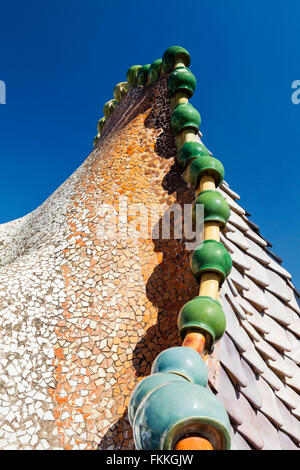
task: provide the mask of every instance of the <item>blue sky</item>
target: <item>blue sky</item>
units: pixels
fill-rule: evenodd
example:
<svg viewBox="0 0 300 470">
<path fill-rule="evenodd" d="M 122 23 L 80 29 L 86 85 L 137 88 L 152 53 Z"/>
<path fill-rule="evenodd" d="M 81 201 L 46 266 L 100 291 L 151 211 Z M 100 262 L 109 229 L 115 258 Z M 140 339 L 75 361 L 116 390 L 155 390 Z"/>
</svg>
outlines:
<svg viewBox="0 0 300 470">
<path fill-rule="evenodd" d="M 161 56 L 169 45 L 182 45 L 190 51 L 192 58 L 191 68 L 197 78 L 198 84 L 192 103 L 200 112 L 205 143 L 224 164 L 227 182 L 241 195 L 241 205 L 252 214 L 252 220 L 260 225 L 262 234 L 273 243 L 273 250 L 284 259 L 284 265 L 294 276 L 294 282 L 300 287 L 299 244 L 299 203 L 300 105 L 291 104 L 292 82 L 300 78 L 300 50 L 299 43 L 300 1 L 241 0 L 139 1 L 53 0 L 47 3 L 34 0 L 2 2 L 0 9 L 0 77 L 7 85 L 7 105 L 0 105 L 0 153 L 1 157 L 0 188 L 0 222 L 5 222 L 22 216 L 36 208 L 80 165 L 90 152 L 97 122 L 102 115 L 103 104 L 112 98 L 114 84 L 126 79 L 126 71 L 130 65 L 148 63 Z"/>
</svg>

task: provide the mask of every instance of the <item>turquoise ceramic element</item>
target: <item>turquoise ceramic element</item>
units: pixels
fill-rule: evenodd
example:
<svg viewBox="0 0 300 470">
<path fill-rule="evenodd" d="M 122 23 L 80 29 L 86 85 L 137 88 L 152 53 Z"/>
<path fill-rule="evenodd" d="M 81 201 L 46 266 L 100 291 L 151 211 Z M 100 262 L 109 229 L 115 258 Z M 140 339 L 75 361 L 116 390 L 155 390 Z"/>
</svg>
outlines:
<svg viewBox="0 0 300 470">
<path fill-rule="evenodd" d="M 190 103 L 181 103 L 176 106 L 171 116 L 171 125 L 175 136 L 177 135 L 184 129 L 190 128 L 195 134 L 198 133 L 201 120 L 200 114 L 198 112 Z"/>
<path fill-rule="evenodd" d="M 124 97 L 128 90 L 128 86 L 127 82 L 121 82 L 116 85 L 114 89 L 114 97 L 116 101 L 116 102 L 120 102 L 123 97 Z"/>
<path fill-rule="evenodd" d="M 97 128 L 99 134 L 101 134 L 102 131 L 106 121 L 105 117 L 102 118 L 98 121 Z"/>
<path fill-rule="evenodd" d="M 196 189 L 200 182 L 201 177 L 205 175 L 209 175 L 213 177 L 217 188 L 222 182 L 224 178 L 224 168 L 221 162 L 213 157 L 206 156 L 202 156 L 192 160 L 191 165 L 187 165 L 183 173 L 183 177 L 184 181 L 191 183 Z"/>
<path fill-rule="evenodd" d="M 192 212 L 194 221 L 196 216 L 196 205 L 204 205 L 204 222 L 214 222 L 218 223 L 221 228 L 225 227 L 227 222 L 230 215 L 230 211 L 229 206 L 227 202 L 223 196 L 218 191 L 214 190 L 207 190 L 201 192 L 198 197 L 193 206 L 193 210 Z"/>
<path fill-rule="evenodd" d="M 150 68 L 150 64 L 146 64 L 138 70 L 137 75 L 137 84 L 141 86 L 145 86 L 147 84 L 149 76 L 148 77 L 148 72 Z"/>
<path fill-rule="evenodd" d="M 105 104 L 103 109 L 104 117 L 107 118 L 108 118 L 115 108 L 117 104 L 116 100 L 114 98 L 106 103 Z"/>
<path fill-rule="evenodd" d="M 179 46 L 170 46 L 165 52 L 162 59 L 163 63 L 164 70 L 167 72 L 171 72 L 175 65 L 176 61 L 180 61 L 182 63 L 187 67 L 189 67 L 191 60 L 190 55 L 187 50 Z"/>
<path fill-rule="evenodd" d="M 197 353 L 194 349 L 187 347 L 174 347 L 166 350 L 159 354 L 153 363 L 152 368 L 152 373 L 167 373 L 165 372 L 181 375 L 189 381 L 198 385 L 207 386 L 208 380 L 208 373 L 207 368 L 199 353 Z"/>
<path fill-rule="evenodd" d="M 137 84 L 137 74 L 138 70 L 143 66 L 140 65 L 134 65 L 130 67 L 127 72 L 127 78 L 128 86 L 133 86 Z"/>
<path fill-rule="evenodd" d="M 208 150 L 202 143 L 198 142 L 186 142 L 181 148 L 179 152 L 178 159 L 179 162 L 181 166 L 185 167 L 188 162 L 195 159 L 196 158 L 201 156 L 205 156 L 209 157 L 210 155 Z"/>
<path fill-rule="evenodd" d="M 215 450 L 230 450 L 230 423 L 225 409 L 217 397 L 209 389 L 187 382 L 173 382 L 159 387 L 150 392 L 140 404 L 137 410 L 133 428 L 135 445 L 138 450 L 173 450 L 180 439 L 190 434 L 197 434 L 209 439 Z"/>
<path fill-rule="evenodd" d="M 148 72 L 149 78 L 149 84 L 151 84 L 158 80 L 161 76 L 163 71 L 162 60 L 163 59 L 156 59 L 151 65 Z"/>
<path fill-rule="evenodd" d="M 181 376 L 175 374 L 167 373 L 157 373 L 149 376 L 140 381 L 133 391 L 130 400 L 128 407 L 128 412 L 129 420 L 132 427 L 134 420 L 137 408 L 146 395 L 159 386 L 164 385 L 171 382 L 181 382 L 187 380 Z"/>
<path fill-rule="evenodd" d="M 182 67 L 178 67 L 173 71 L 168 80 L 168 88 L 170 97 L 174 96 L 175 93 L 180 92 L 184 92 L 189 99 L 193 96 L 196 86 L 196 79 L 192 72 L 188 68 Z"/>
<path fill-rule="evenodd" d="M 229 253 L 226 249 L 223 244 L 214 240 L 205 240 L 193 253 L 190 260 L 190 264 L 191 270 L 195 278 L 200 282 L 201 275 L 205 272 L 215 272 L 219 274 L 221 279 L 222 284 L 226 277 L 230 273 L 232 266 L 232 262 L 231 257 Z"/>
<path fill-rule="evenodd" d="M 178 317 L 178 327 L 182 340 L 183 340 L 188 331 L 197 331 L 204 335 L 206 340 L 205 342 L 205 346 L 208 351 L 211 351 L 214 344 L 217 341 L 223 336 L 226 328 L 226 319 L 220 303 L 210 297 L 204 296 L 198 296 L 186 303 L 181 310 Z"/>
</svg>

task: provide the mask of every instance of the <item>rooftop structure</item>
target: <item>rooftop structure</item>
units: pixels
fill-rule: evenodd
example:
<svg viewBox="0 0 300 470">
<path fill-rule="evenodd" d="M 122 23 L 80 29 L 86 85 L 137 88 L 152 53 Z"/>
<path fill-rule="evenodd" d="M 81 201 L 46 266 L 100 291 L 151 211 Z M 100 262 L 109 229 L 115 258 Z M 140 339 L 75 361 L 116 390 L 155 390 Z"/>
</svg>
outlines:
<svg viewBox="0 0 300 470">
<path fill-rule="evenodd" d="M 130 67 L 126 81 L 115 86 L 114 99 L 104 105 L 104 118 L 100 119 L 94 149 L 82 165 L 42 206 L 23 218 L 0 226 L 0 323 L 1 347 L 0 370 L 0 449 L 7 449 L 234 449 L 297 449 L 300 441 L 299 294 L 293 285 L 291 275 L 286 271 L 235 192 L 229 185 L 230 169 L 217 158 L 205 147 L 200 130 L 200 115 L 189 102 L 197 82 L 189 68 L 190 56 L 184 48 L 174 47 L 150 65 Z M 204 205 L 204 242 L 192 250 L 188 249 L 186 235 L 165 237 L 159 227 L 170 213 L 181 215 L 187 205 Z"/>
</svg>

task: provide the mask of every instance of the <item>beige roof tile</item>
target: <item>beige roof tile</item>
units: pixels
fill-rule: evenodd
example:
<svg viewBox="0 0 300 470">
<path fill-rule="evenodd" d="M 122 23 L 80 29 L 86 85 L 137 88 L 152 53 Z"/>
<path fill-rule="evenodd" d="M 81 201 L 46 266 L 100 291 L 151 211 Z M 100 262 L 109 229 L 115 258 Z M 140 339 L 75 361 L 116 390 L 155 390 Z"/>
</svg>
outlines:
<svg viewBox="0 0 300 470">
<path fill-rule="evenodd" d="M 278 323 L 270 317 L 267 315 L 264 316 L 264 321 L 268 327 L 270 332 L 267 334 L 265 334 L 265 340 L 269 342 L 274 345 L 281 350 L 286 351 L 291 351 L 292 349 L 291 345 L 289 341 L 286 333 L 284 328 Z"/>
<path fill-rule="evenodd" d="M 242 249 L 244 250 L 248 250 L 249 246 L 248 240 L 246 238 L 243 234 L 242 232 L 232 225 L 228 223 L 226 228 L 231 228 L 229 229 L 231 230 L 226 232 L 225 237 Z"/>
<path fill-rule="evenodd" d="M 299 450 L 299 449 L 295 444 L 287 435 L 287 434 L 279 430 L 278 433 L 278 437 L 281 447 L 282 450 Z"/>
<path fill-rule="evenodd" d="M 242 217 L 241 217 L 233 211 L 232 210 L 229 218 L 229 222 L 233 225 L 235 226 L 239 229 L 246 232 L 246 231 L 250 230 L 249 225 L 244 221 Z"/>
<path fill-rule="evenodd" d="M 260 333 L 267 334 L 270 332 L 270 329 L 264 320 L 265 316 L 266 315 L 262 312 L 257 311 L 255 308 L 252 315 L 248 315 L 247 318 L 248 322 L 257 329 Z"/>
<path fill-rule="evenodd" d="M 226 331 L 231 338 L 235 343 L 240 351 L 246 351 L 247 347 L 247 341 L 245 341 L 245 335 L 237 318 L 232 308 L 227 299 L 224 296 L 222 299 L 222 305 L 223 309 L 226 319 Z"/>
<path fill-rule="evenodd" d="M 240 296 L 237 299 L 237 300 L 239 304 L 242 308 L 246 314 L 247 315 L 253 315 L 254 309 L 253 305 L 247 301 L 247 300 Z M 248 288 L 247 290 L 249 290 Z M 249 285 L 248 286 L 249 288 Z"/>
<path fill-rule="evenodd" d="M 282 386 L 279 391 L 275 391 L 276 396 L 281 399 L 287 407 L 293 410 L 293 413 L 299 414 L 300 408 L 300 399 L 299 394 L 298 394 L 292 389 L 288 386 L 284 384 L 282 384 Z"/>
<path fill-rule="evenodd" d="M 231 419 L 238 425 L 242 424 L 243 417 L 239 410 L 239 406 L 236 391 L 225 370 L 221 365 L 219 373 L 217 390 L 219 398 L 225 407 Z"/>
<path fill-rule="evenodd" d="M 257 340 L 254 344 L 254 345 L 257 350 L 265 360 L 268 359 L 276 360 L 278 352 L 277 354 L 277 352 L 273 347 L 262 338 L 260 338 L 258 342 Z"/>
<path fill-rule="evenodd" d="M 251 364 L 255 371 L 261 374 L 268 368 L 258 352 L 256 350 L 252 342 L 251 341 L 251 346 L 248 347 L 246 351 L 242 353 L 243 358 L 244 358 Z"/>
<path fill-rule="evenodd" d="M 219 188 L 219 190 L 222 195 L 226 200 L 227 201 L 230 208 L 232 210 L 241 215 L 245 214 L 245 210 L 237 203 L 236 202 L 226 191 L 222 190 L 222 188 Z"/>
<path fill-rule="evenodd" d="M 250 289 L 247 291 L 244 290 L 242 293 L 244 298 L 252 302 L 259 307 L 263 309 L 265 309 L 269 308 L 269 305 L 265 295 L 264 294 L 264 290 L 255 283 L 249 278 L 246 275 L 245 278 L 246 280 L 249 285 Z"/>
<path fill-rule="evenodd" d="M 277 430 L 265 415 L 259 411 L 257 413 L 257 421 L 264 444 L 262 451 L 263 450 L 281 450 L 281 447 L 279 439 Z"/>
<path fill-rule="evenodd" d="M 287 302 L 291 299 L 291 296 L 288 290 L 288 287 L 285 280 L 280 276 L 271 270 L 269 269 L 267 274 L 270 282 L 269 286 L 266 289 L 273 293 L 279 297 L 283 300 Z"/>
<path fill-rule="evenodd" d="M 234 297 L 237 297 L 238 296 L 238 292 L 236 287 L 235 286 L 235 285 L 230 278 L 227 278 L 227 282 L 230 289 Z"/>
<path fill-rule="evenodd" d="M 241 359 L 242 366 L 247 378 L 247 382 L 248 382 L 246 387 L 241 387 L 240 390 L 241 392 L 255 408 L 261 408 L 262 406 L 262 399 L 260 395 L 260 393 L 257 387 L 258 378 L 257 376 L 247 362 L 243 359 Z"/>
<path fill-rule="evenodd" d="M 244 270 L 246 270 L 250 269 L 250 267 L 243 252 L 234 244 L 222 235 L 221 236 L 221 240 L 224 245 L 230 253 L 232 260 L 233 264 L 236 265 Z"/>
<path fill-rule="evenodd" d="M 254 343 L 260 340 L 260 336 L 253 326 L 249 323 L 248 319 L 244 319 L 246 320 L 241 320 L 241 323 L 243 327 L 252 340 L 254 340 Z"/>
<path fill-rule="evenodd" d="M 277 321 L 284 324 L 285 325 L 289 325 L 290 323 L 290 319 L 286 308 L 286 304 L 282 301 L 279 299 L 273 294 L 267 290 L 265 292 L 265 296 L 267 299 L 269 306 L 269 307 L 266 311 L 266 313 Z"/>
<path fill-rule="evenodd" d="M 267 363 L 274 372 L 285 377 L 292 378 L 293 376 L 293 372 L 291 368 L 280 354 L 277 353 L 277 355 L 276 360 L 268 359 L 266 361 Z"/>
<path fill-rule="evenodd" d="M 239 402 L 239 408 L 242 415 L 243 421 L 241 425 L 237 427 L 238 432 L 248 440 L 254 447 L 258 449 L 262 449 L 264 444 L 263 439 L 261 435 L 259 425 L 257 421 L 256 415 L 253 409 L 246 398 L 240 393 Z"/>
<path fill-rule="evenodd" d="M 250 238 L 251 239 L 255 242 L 259 244 L 260 246 L 265 247 L 267 246 L 267 242 L 259 235 L 253 230 L 248 226 L 247 232 L 246 233 L 246 237 Z"/>
<path fill-rule="evenodd" d="M 225 293 L 226 297 L 234 311 L 238 316 L 240 318 L 244 319 L 248 316 L 247 315 L 243 309 L 241 307 L 238 300 L 240 299 L 240 296 L 235 297 L 232 293 L 228 286 L 227 285 Z"/>
<path fill-rule="evenodd" d="M 259 377 L 257 384 L 258 389 L 262 400 L 262 406 L 259 410 L 262 412 L 272 420 L 276 425 L 280 427 L 283 423 L 283 419 L 278 408 L 274 393 L 271 388 L 268 384 L 263 378 Z"/>
<path fill-rule="evenodd" d="M 288 294 L 287 294 L 289 297 L 288 304 L 294 311 L 300 315 L 300 302 L 299 298 L 294 290 L 287 284 L 286 287 Z"/>
<path fill-rule="evenodd" d="M 248 443 L 247 442 L 237 431 L 232 428 L 231 429 L 231 450 L 252 450 Z"/>
<path fill-rule="evenodd" d="M 230 188 L 229 184 L 224 180 L 220 186 L 223 190 L 227 192 L 233 199 L 237 199 L 240 200 L 240 196 L 234 191 Z"/>
<path fill-rule="evenodd" d="M 282 386 L 282 382 L 279 378 L 271 369 L 267 367 L 263 373 L 261 375 L 270 386 L 275 390 L 280 390 L 281 386 Z"/>
<path fill-rule="evenodd" d="M 293 375 L 292 378 L 287 378 L 285 379 L 287 384 L 299 392 L 300 392 L 300 369 L 293 361 L 286 357 L 285 360 L 291 368 L 292 370 Z"/>
<path fill-rule="evenodd" d="M 299 299 L 300 297 L 300 293 L 299 288 L 298 290 L 290 279 L 287 279 L 287 283 L 289 286 L 290 287 L 293 289 L 298 297 Z"/>
<path fill-rule="evenodd" d="M 256 259 L 261 263 L 264 265 L 269 265 L 270 261 L 270 258 L 266 253 L 263 248 L 252 240 L 253 239 L 246 238 L 249 247 L 247 251 L 248 255 L 250 255 Z"/>
<path fill-rule="evenodd" d="M 300 363 L 300 345 L 299 338 L 294 335 L 294 334 L 287 330 L 286 333 L 289 341 L 291 345 L 292 349 L 290 352 L 286 352 L 286 356 L 293 360 L 295 363 L 299 365 Z"/>
<path fill-rule="evenodd" d="M 247 265 L 249 265 L 251 269 L 247 270 L 247 275 L 260 285 L 264 287 L 270 285 L 270 282 L 268 276 L 268 272 L 266 268 L 252 257 L 245 254 Z"/>
<path fill-rule="evenodd" d="M 283 425 L 282 423 L 281 430 L 282 430 L 289 435 L 296 439 L 297 443 L 298 442 L 300 441 L 300 429 L 299 422 L 290 412 L 287 408 L 281 401 L 281 400 L 276 397 L 275 396 L 276 403 L 283 420 Z"/>
<path fill-rule="evenodd" d="M 249 290 L 250 289 L 249 285 L 242 274 L 233 266 L 231 272 L 229 276 L 229 278 L 238 288 L 239 289 Z"/>
<path fill-rule="evenodd" d="M 288 307 L 287 305 L 286 307 L 287 315 L 289 319 L 289 323 L 288 328 L 290 330 L 294 333 L 299 337 L 300 337 L 300 319 L 296 312 Z"/>
<path fill-rule="evenodd" d="M 219 359 L 226 369 L 228 369 L 237 382 L 242 386 L 247 386 L 247 379 L 240 361 L 240 356 L 234 344 L 227 334 L 225 333 L 221 341 L 220 350 L 220 355 Z"/>
<path fill-rule="evenodd" d="M 274 260 L 268 255 L 270 260 L 269 267 L 270 268 L 278 273 L 284 277 L 288 278 L 286 279 L 291 279 L 292 277 L 290 273 L 282 267 L 279 263 Z"/>
</svg>

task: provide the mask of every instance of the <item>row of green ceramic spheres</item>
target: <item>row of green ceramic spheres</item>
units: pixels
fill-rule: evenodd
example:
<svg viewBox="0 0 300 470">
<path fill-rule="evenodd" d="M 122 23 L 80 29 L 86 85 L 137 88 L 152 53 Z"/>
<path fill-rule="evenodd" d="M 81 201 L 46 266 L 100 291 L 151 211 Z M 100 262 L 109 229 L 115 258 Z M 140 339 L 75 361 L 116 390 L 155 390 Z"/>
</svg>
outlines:
<svg viewBox="0 0 300 470">
<path fill-rule="evenodd" d="M 147 64 L 143 66 L 139 65 L 135 65 L 129 68 L 127 72 L 127 82 L 122 82 L 116 85 L 114 89 L 114 98 L 106 103 L 103 109 L 104 117 L 100 119 L 97 126 L 98 134 L 94 140 L 94 146 L 96 145 L 107 119 L 113 111 L 118 103 L 132 86 L 140 86 L 151 85 L 161 77 L 164 72 L 169 72 L 173 69 L 176 59 L 180 58 L 187 67 L 190 63 L 190 55 L 185 49 L 178 46 L 171 46 L 164 54 L 162 59 L 157 59 L 151 64 Z M 196 78 L 188 68 L 181 67 L 174 70 L 170 76 L 168 82 L 169 91 L 173 96 L 176 92 L 184 89 L 192 96 L 196 86 Z"/>
<path fill-rule="evenodd" d="M 183 338 L 187 330 L 199 331 L 206 336 L 206 349 L 211 350 L 215 341 L 221 338 L 226 328 L 225 316 L 219 303 L 211 298 L 207 297 L 197 297 L 187 303 L 180 313 L 178 321 L 179 331 Z M 224 167 L 220 161 L 211 156 L 207 148 L 201 142 L 186 142 L 179 151 L 178 160 L 183 169 L 183 177 L 186 182 L 192 184 L 196 189 L 199 185 L 202 176 L 209 175 L 214 179 L 216 188 L 220 185 L 224 178 Z M 194 277 L 199 281 L 203 273 L 212 271 L 218 273 L 222 284 L 231 269 L 232 263 L 230 255 L 222 243 L 212 240 L 206 240 L 196 249 L 191 257 L 190 266 Z M 204 222 L 213 222 L 220 225 L 221 230 L 225 227 L 230 215 L 230 210 L 227 202 L 217 190 L 206 190 L 199 194 L 193 206 L 193 216 L 195 220 L 197 205 L 204 205 Z M 180 103 L 175 108 L 171 116 L 171 125 L 175 136 L 185 129 L 198 134 L 201 121 L 198 111 L 189 103 Z M 175 69 L 170 76 L 168 84 L 170 97 L 179 91 L 184 91 L 188 97 L 192 96 L 195 88 L 191 85 L 195 83 L 190 76 L 191 72 L 186 67 L 180 67 Z"/>
<path fill-rule="evenodd" d="M 220 161 L 210 155 L 209 152 L 201 142 L 187 142 L 181 148 L 178 156 L 178 160 L 183 169 L 183 176 L 185 181 L 197 188 L 203 175 L 209 175 L 213 177 L 216 187 L 220 185 L 224 177 L 224 168 Z M 219 274 L 221 285 L 231 270 L 232 262 L 230 255 L 222 243 L 214 240 L 205 240 L 193 253 L 191 257 L 190 264 L 191 270 L 195 278 L 199 281 L 203 273 L 208 272 L 215 272 Z M 191 328 L 199 330 L 206 335 L 208 334 L 208 343 L 211 348 L 215 340 L 213 336 L 218 340 L 222 336 L 225 330 L 226 326 L 225 318 L 221 308 L 217 308 L 208 317 L 206 311 L 211 311 L 211 307 L 204 308 L 204 304 L 208 304 L 208 299 L 203 298 L 201 308 L 197 297 L 188 303 L 190 309 L 184 310 L 184 314 L 180 312 L 180 332 L 186 329 L 186 324 Z M 212 222 L 218 224 L 222 230 L 227 222 L 230 215 L 230 210 L 227 202 L 223 196 L 216 190 L 208 190 L 200 192 L 193 206 L 193 219 L 196 215 L 197 205 L 204 205 L 204 222 Z M 189 319 L 190 314 L 194 320 Z M 212 299 L 214 303 L 220 304 Z"/>
<path fill-rule="evenodd" d="M 223 336 L 226 326 L 225 316 L 219 302 L 209 297 L 199 296 L 188 302 L 179 313 L 178 322 L 179 332 L 183 340 L 187 330 L 198 331 L 205 336 L 207 350 L 211 351 L 215 342 Z M 181 148 L 177 159 L 183 168 L 183 179 L 197 188 L 203 175 L 209 175 L 213 177 L 217 188 L 224 179 L 224 168 L 220 161 L 211 156 L 203 144 L 199 142 L 187 142 Z M 214 240 L 205 240 L 193 253 L 190 260 L 190 268 L 196 280 L 200 281 L 202 275 L 206 272 L 214 272 L 219 273 L 221 285 L 231 270 L 232 262 L 230 255 L 222 243 Z M 224 228 L 230 215 L 230 210 L 227 202 L 217 190 L 208 190 L 200 192 L 194 204 L 192 214 L 195 220 L 197 205 L 204 205 L 204 222 L 212 222 L 220 225 L 220 229 Z"/>
<path fill-rule="evenodd" d="M 154 362 L 151 375 L 140 382 L 133 392 L 129 406 L 129 417 L 133 429 L 136 446 L 140 449 L 172 449 L 180 437 L 198 429 L 205 435 L 205 426 L 213 427 L 219 436 L 221 444 L 213 443 L 214 448 L 230 449 L 230 426 L 227 414 L 222 404 L 207 388 L 207 369 L 200 355 L 191 348 L 179 347 L 167 350 L 161 353 Z M 223 336 L 226 326 L 226 320 L 219 302 L 209 297 L 199 296 L 190 301 L 181 309 L 178 319 L 178 329 L 183 340 L 187 331 L 199 331 L 205 336 L 207 349 L 211 350 L 214 343 Z M 217 188 L 224 178 L 224 169 L 222 163 L 211 156 L 206 148 L 198 142 L 187 142 L 181 148 L 178 159 L 183 168 L 185 181 L 191 183 L 197 188 L 202 176 L 208 174 L 214 177 Z M 195 251 L 191 259 L 191 270 L 198 281 L 204 271 L 212 271 L 220 273 L 222 283 L 231 268 L 231 257 L 222 244 L 213 240 L 206 240 Z M 197 204 L 204 204 L 204 220 L 219 223 L 222 229 L 226 225 L 230 212 L 228 204 L 218 191 L 202 191 L 193 205 L 193 216 L 195 217 Z M 171 123 L 175 136 L 185 128 L 193 129 L 197 134 L 200 124 L 200 115 L 190 103 L 183 103 L 176 106 L 172 114 Z M 187 67 L 180 66 L 171 73 L 168 83 L 170 97 L 180 91 L 184 91 L 189 98 L 194 94 L 196 79 Z M 167 58 L 167 71 L 171 71 L 179 53 L 184 64 L 189 66 L 189 60 L 180 48 L 171 48 L 164 54 Z"/>
<path fill-rule="evenodd" d="M 219 340 L 225 332 L 226 326 L 225 316 L 219 302 L 208 297 L 197 297 L 185 305 L 179 315 L 178 324 L 180 333 L 183 338 L 185 331 L 190 330 L 198 331 L 206 336 L 206 349 L 211 350 L 215 341 Z M 179 153 L 178 160 L 183 168 L 183 174 L 185 181 L 191 183 L 196 189 L 203 175 L 209 175 L 213 177 L 217 188 L 221 183 L 224 176 L 224 168 L 220 161 L 210 156 L 208 150 L 199 142 L 187 142 L 182 147 Z M 230 255 L 222 243 L 214 240 L 205 240 L 193 253 L 190 260 L 191 270 L 195 278 L 199 281 L 203 273 L 212 271 L 218 273 L 222 284 L 231 269 L 232 263 Z M 213 222 L 220 225 L 220 229 L 224 228 L 230 215 L 230 210 L 227 202 L 217 190 L 207 190 L 201 192 L 194 203 L 192 214 L 195 219 L 197 205 L 204 205 L 204 222 Z"/>
</svg>

